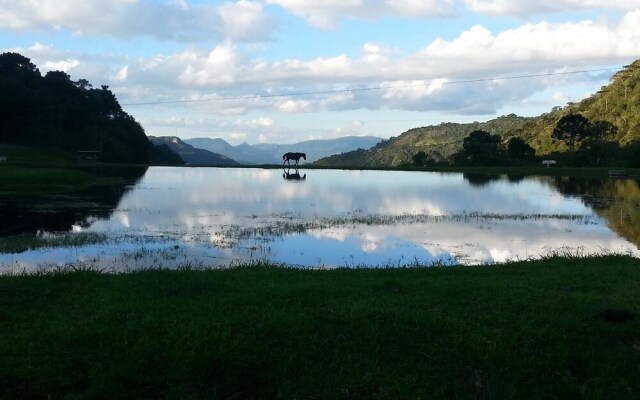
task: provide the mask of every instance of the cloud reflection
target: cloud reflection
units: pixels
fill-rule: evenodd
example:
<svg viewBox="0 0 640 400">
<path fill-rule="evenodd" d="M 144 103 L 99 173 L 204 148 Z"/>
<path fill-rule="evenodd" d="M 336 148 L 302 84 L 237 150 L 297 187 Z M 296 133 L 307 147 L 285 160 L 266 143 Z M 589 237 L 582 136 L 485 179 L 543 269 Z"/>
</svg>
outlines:
<svg viewBox="0 0 640 400">
<path fill-rule="evenodd" d="M 109 219 L 92 221 L 85 231 L 103 233 L 111 238 L 110 243 L 83 248 L 78 257 L 131 266 L 145 263 L 140 259 L 156 260 L 168 268 L 185 262 L 207 265 L 227 265 L 231 262 L 264 259 L 276 262 L 308 266 L 346 266 L 448 262 L 472 264 L 534 258 L 565 248 L 580 249 L 585 253 L 619 252 L 640 255 L 637 247 L 608 228 L 607 222 L 581 201 L 579 196 L 565 195 L 556 190 L 550 180 L 533 178 L 513 182 L 498 177 L 480 185 L 470 185 L 461 174 L 450 174 L 414 172 L 307 170 L 305 184 L 293 184 L 282 179 L 279 170 L 195 168 L 150 168 L 140 183 L 123 197 L 117 209 Z M 45 257 L 53 264 L 75 259 L 68 252 L 51 250 L 44 258 L 41 252 L 27 252 L 12 256 L 11 261 L 26 265 L 39 265 Z M 125 256 L 127 252 L 139 253 L 141 247 L 156 250 L 133 261 Z M 0 266 L 10 261 L 6 255 L 0 255 Z M 173 249 L 180 249 L 177 256 L 171 255 Z"/>
</svg>

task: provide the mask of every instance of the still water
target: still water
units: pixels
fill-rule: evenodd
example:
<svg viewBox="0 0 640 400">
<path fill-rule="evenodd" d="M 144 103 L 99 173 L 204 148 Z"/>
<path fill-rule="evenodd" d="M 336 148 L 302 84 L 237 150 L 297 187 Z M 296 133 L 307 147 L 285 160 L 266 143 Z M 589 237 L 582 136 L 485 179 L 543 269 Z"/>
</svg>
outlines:
<svg viewBox="0 0 640 400">
<path fill-rule="evenodd" d="M 353 267 L 400 266 L 418 264 L 480 264 L 541 257 L 555 252 L 578 254 L 615 252 L 639 256 L 640 188 L 636 180 L 612 180 L 600 181 L 556 178 L 511 178 L 504 176 L 476 176 L 463 174 L 389 171 L 301 170 L 210 168 L 174 168 L 152 167 L 136 183 L 116 193 L 112 206 L 88 207 L 84 213 L 69 213 L 70 199 L 65 200 L 65 220 L 52 227 L 38 224 L 42 217 L 20 227 L 20 232 L 4 232 L 5 238 L 32 234 L 51 239 L 51 244 L 36 249 L 0 254 L 0 273 L 43 270 L 68 266 L 96 268 L 108 271 L 126 271 L 142 268 L 220 267 L 261 260 L 307 267 Z M 100 239 L 95 241 L 56 244 L 55 237 L 70 235 Z M 47 215 L 54 215 L 56 210 L 47 210 Z M 20 213 L 5 210 L 5 215 Z"/>
</svg>

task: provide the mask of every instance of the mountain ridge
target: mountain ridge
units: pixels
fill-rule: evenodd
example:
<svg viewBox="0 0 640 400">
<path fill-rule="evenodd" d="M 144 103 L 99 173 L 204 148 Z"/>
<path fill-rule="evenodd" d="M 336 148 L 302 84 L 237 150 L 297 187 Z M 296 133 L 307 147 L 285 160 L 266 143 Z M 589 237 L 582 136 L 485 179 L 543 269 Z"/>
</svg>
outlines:
<svg viewBox="0 0 640 400">
<path fill-rule="evenodd" d="M 227 166 L 239 165 L 239 163 L 232 159 L 223 155 L 206 150 L 193 147 L 176 136 L 163 136 L 159 137 L 153 136 L 148 136 L 149 140 L 156 146 L 164 145 L 168 146 L 170 150 L 179 155 L 187 164 L 194 165 Z"/>
<path fill-rule="evenodd" d="M 360 148 L 369 148 L 384 139 L 376 136 L 345 136 L 337 139 L 320 139 L 303 141 L 293 144 L 279 144 L 263 143 L 252 145 L 244 143 L 234 146 L 220 138 L 199 138 L 185 139 L 184 142 L 194 147 L 211 151 L 221 154 L 233 159 L 242 164 L 282 164 L 282 154 L 293 151 L 307 153 L 307 163 L 313 162 L 323 157 Z"/>
<path fill-rule="evenodd" d="M 393 167 L 413 164 L 413 157 L 423 151 L 429 159 L 439 164 L 454 164 L 453 155 L 462 148 L 463 141 L 473 130 L 483 130 L 502 137 L 502 146 L 506 147 L 507 141 L 513 138 L 521 139 L 535 150 L 537 156 L 550 156 L 562 158 L 568 163 L 574 165 L 603 165 L 588 159 L 607 159 L 607 165 L 619 165 L 640 166 L 640 60 L 636 60 L 613 75 L 609 83 L 592 95 L 579 102 L 551 108 L 549 112 L 533 117 L 523 117 L 512 114 L 499 117 L 485 122 L 461 123 L 447 123 L 411 129 L 380 143 L 368 150 L 358 150 L 323 158 L 317 161 L 314 165 L 333 167 Z M 615 127 L 612 134 L 608 134 L 596 143 L 584 139 L 584 147 L 573 153 L 569 152 L 565 141 L 554 139 L 553 132 L 560 119 L 571 114 L 582 114 L 591 124 L 610 123 Z"/>
</svg>

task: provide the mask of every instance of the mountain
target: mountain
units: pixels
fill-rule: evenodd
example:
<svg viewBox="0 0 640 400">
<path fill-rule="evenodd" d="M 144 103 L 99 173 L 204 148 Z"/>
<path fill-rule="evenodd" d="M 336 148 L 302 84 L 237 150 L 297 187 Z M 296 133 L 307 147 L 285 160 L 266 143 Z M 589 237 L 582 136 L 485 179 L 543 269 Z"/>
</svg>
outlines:
<svg viewBox="0 0 640 400">
<path fill-rule="evenodd" d="M 446 164 L 452 163 L 452 155 L 462 148 L 463 139 L 475 130 L 483 130 L 502 137 L 503 146 L 511 138 L 519 138 L 534 149 L 537 155 L 552 157 L 567 165 L 593 165 L 640 166 L 640 60 L 637 60 L 612 76 L 609 84 L 603 87 L 596 93 L 578 103 L 570 103 L 563 107 L 555 107 L 549 112 L 536 117 L 525 118 L 511 114 L 482 123 L 476 122 L 468 124 L 444 123 L 439 125 L 412 129 L 382 142 L 368 150 L 359 150 L 320 159 L 314 164 L 324 166 L 386 167 L 412 164 L 414 156 L 422 150 L 433 161 Z M 569 153 L 566 141 L 555 139 L 551 136 L 562 117 L 580 113 L 588 122 L 578 138 L 575 152 Z"/>
<path fill-rule="evenodd" d="M 608 140 L 617 144 L 624 148 L 631 146 L 640 141 L 640 60 L 637 60 L 612 76 L 608 85 L 604 86 L 596 93 L 577 103 L 570 103 L 563 107 L 554 107 L 551 111 L 533 119 L 519 130 L 512 132 L 511 136 L 523 138 L 527 142 L 536 150 L 537 154 L 542 155 L 558 152 L 565 152 L 567 148 L 565 142 L 553 140 L 552 133 L 558 121 L 563 117 L 570 114 L 580 114 L 587 118 L 591 123 L 608 122 L 615 126 L 616 131 Z"/>
<path fill-rule="evenodd" d="M 156 154 L 156 149 L 148 141 L 143 128 L 134 118 L 123 110 L 114 93 L 105 84 L 96 89 L 87 79 L 72 80 L 69 75 L 61 71 L 49 71 L 43 76 L 30 59 L 17 53 L 8 52 L 0 54 L 0 108 L 2 115 L 0 126 L 0 143 L 10 144 L 72 152 L 89 151 L 99 160 L 109 162 L 148 163 L 152 160 L 161 160 L 167 162 L 162 153 Z"/>
<path fill-rule="evenodd" d="M 166 145 L 175 153 L 179 155 L 185 163 L 193 165 L 224 166 L 229 166 L 238 165 L 237 162 L 223 155 L 206 150 L 196 148 L 182 141 L 180 138 L 168 136 L 160 137 L 149 136 L 149 140 L 156 146 Z"/>
<path fill-rule="evenodd" d="M 183 141 L 195 147 L 226 155 L 242 164 L 281 164 L 283 154 L 287 152 L 305 152 L 309 163 L 330 155 L 349 151 L 361 148 L 366 150 L 382 140 L 382 138 L 371 136 L 347 136 L 335 139 L 305 141 L 294 144 L 262 144 L 250 145 L 246 143 L 234 146 L 219 138 L 214 139 L 206 138 L 186 139 Z"/>
<path fill-rule="evenodd" d="M 313 164 L 323 166 L 338 166 L 378 167 L 398 166 L 411 163 L 414 155 L 420 151 L 424 151 L 432 158 L 440 162 L 448 160 L 462 145 L 463 139 L 476 130 L 483 130 L 503 136 L 510 132 L 520 129 L 532 119 L 509 114 L 486 122 L 476 122 L 463 124 L 457 123 L 443 123 L 439 125 L 416 128 L 406 131 L 399 136 L 384 140 L 368 150 L 358 150 L 323 158 Z"/>
<path fill-rule="evenodd" d="M 191 139 L 184 139 L 185 142 L 196 148 L 207 150 L 215 153 L 222 154 L 237 161 L 239 164 L 263 164 L 272 163 L 273 155 L 269 153 L 264 153 L 253 148 L 249 145 L 245 143 L 237 146 L 232 145 L 220 138 L 195 138 Z"/>
</svg>

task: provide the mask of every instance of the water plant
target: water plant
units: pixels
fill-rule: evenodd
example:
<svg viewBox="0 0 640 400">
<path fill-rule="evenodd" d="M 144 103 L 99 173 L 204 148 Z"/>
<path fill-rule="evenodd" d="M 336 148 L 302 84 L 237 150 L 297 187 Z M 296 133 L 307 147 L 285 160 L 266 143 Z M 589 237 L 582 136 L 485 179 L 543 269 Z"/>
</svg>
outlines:
<svg viewBox="0 0 640 400">
<path fill-rule="evenodd" d="M 105 243 L 110 239 L 105 233 L 83 232 L 78 233 L 72 232 L 39 232 L 34 235 L 25 234 L 5 236 L 0 242 L 0 253 L 20 253 L 28 250 L 54 248 L 59 247 L 75 247 L 101 243 Z"/>
</svg>

